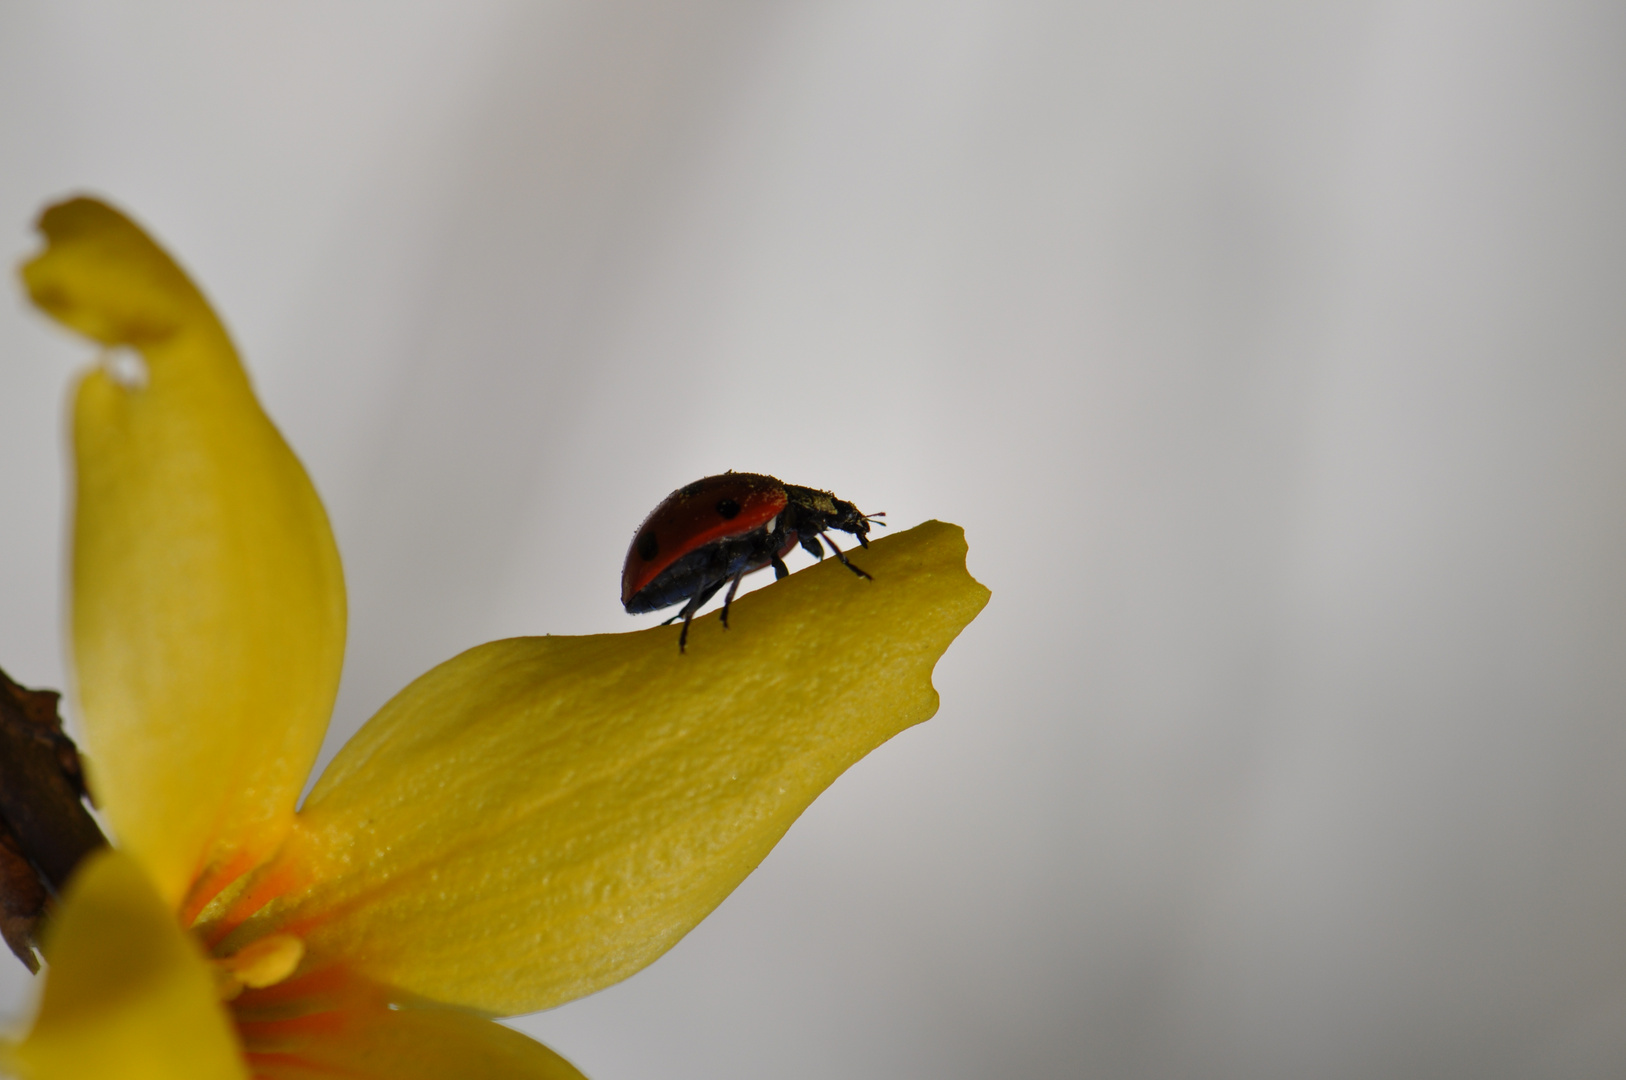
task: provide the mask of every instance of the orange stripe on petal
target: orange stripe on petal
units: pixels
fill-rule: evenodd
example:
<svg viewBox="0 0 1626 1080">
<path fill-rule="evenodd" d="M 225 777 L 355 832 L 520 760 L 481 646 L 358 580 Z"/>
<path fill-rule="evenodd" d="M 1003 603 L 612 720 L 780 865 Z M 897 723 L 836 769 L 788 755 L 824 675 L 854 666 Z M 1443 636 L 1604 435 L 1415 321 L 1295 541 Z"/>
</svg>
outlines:
<svg viewBox="0 0 1626 1080">
<path fill-rule="evenodd" d="M 240 852 L 227 862 L 203 874 L 194 884 L 178 913 L 182 926 L 192 926 L 207 906 L 227 888 L 256 865 L 257 857 L 247 852 Z"/>
<path fill-rule="evenodd" d="M 237 1029 L 247 1051 L 253 1053 L 275 1050 L 282 1043 L 295 1038 L 307 1038 L 317 1035 L 333 1036 L 347 1024 L 347 1015 L 339 1010 L 301 1015 L 278 1020 L 250 1021 L 238 1020 Z"/>
<path fill-rule="evenodd" d="M 295 858 L 282 859 L 268 867 L 260 879 L 252 883 L 242 895 L 236 898 L 219 919 L 201 930 L 207 945 L 213 951 L 246 922 L 279 897 L 302 890 L 311 883 L 312 875 L 308 867 Z M 289 928 L 278 926 L 277 930 L 303 936 Z"/>
</svg>

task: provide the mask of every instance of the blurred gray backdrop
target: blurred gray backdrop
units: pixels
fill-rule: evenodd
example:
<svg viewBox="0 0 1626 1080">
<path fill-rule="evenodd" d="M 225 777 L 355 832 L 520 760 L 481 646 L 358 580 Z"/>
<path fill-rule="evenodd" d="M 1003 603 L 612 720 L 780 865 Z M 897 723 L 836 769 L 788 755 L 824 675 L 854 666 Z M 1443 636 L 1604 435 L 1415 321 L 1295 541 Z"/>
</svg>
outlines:
<svg viewBox="0 0 1626 1080">
<path fill-rule="evenodd" d="M 690 2 L 79 3 L 0 3 L 0 248 L 20 259 L 41 203 L 80 189 L 107 195 L 145 222 L 200 279 L 235 332 L 259 389 L 328 503 L 348 569 L 352 640 L 330 751 L 410 677 L 471 644 L 505 635 L 634 629 L 616 601 L 620 561 L 634 525 L 673 486 L 724 468 L 769 471 L 886 510 L 897 527 L 935 516 L 962 523 L 993 602 L 938 667 L 942 712 L 851 770 L 718 913 L 651 969 L 590 999 L 517 1022 L 601 1080 L 672 1078 L 1602 1078 L 1626 1074 L 1626 6 L 1601 2 Z M 0 308 L 0 663 L 26 683 L 62 686 L 63 412 L 67 379 L 90 351 L 27 310 L 14 286 Z M 0 1007 L 26 1011 L 26 975 L 5 963 Z"/>
</svg>

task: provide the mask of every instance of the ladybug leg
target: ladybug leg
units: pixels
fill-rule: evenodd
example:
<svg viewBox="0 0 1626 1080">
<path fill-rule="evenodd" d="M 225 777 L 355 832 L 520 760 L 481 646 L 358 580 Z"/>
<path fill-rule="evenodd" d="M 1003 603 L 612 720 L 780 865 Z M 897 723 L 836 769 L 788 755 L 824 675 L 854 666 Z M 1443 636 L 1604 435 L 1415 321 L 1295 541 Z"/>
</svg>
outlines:
<svg viewBox="0 0 1626 1080">
<path fill-rule="evenodd" d="M 748 568 L 742 568 L 731 580 L 722 605 L 720 616 L 724 628 L 728 629 L 728 615 L 730 606 L 736 594 L 738 587 Z"/>
<path fill-rule="evenodd" d="M 829 546 L 840 563 L 861 578 L 872 581 L 872 576 L 851 563 L 828 535 L 821 532 L 820 535 Z"/>
<path fill-rule="evenodd" d="M 800 545 L 811 555 L 816 559 L 822 561 L 824 556 L 824 552 L 817 538 L 812 535 L 805 534 L 800 537 Z"/>
<path fill-rule="evenodd" d="M 682 617 L 682 624 L 679 641 L 680 654 L 686 652 L 686 640 L 691 621 L 699 605 L 693 597 L 686 605 L 680 613 Z"/>
<path fill-rule="evenodd" d="M 679 641 L 680 653 L 685 652 L 687 634 L 691 621 L 701 606 L 709 600 L 724 583 L 720 581 L 699 590 L 693 594 L 678 615 L 666 621 L 669 623 L 679 617 L 683 618 Z"/>
<path fill-rule="evenodd" d="M 788 569 L 780 557 L 777 554 L 771 557 L 771 564 L 774 570 L 776 580 L 781 580 L 789 575 Z"/>
</svg>

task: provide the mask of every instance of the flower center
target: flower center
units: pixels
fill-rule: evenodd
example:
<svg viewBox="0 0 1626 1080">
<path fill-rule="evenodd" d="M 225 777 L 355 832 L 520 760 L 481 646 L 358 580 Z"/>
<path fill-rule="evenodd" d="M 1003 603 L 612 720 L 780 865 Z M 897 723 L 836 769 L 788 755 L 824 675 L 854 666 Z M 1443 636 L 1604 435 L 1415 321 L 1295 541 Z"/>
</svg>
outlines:
<svg viewBox="0 0 1626 1080">
<path fill-rule="evenodd" d="M 274 934 L 250 943 L 231 955 L 214 959 L 217 989 L 223 1001 L 233 1000 L 246 988 L 260 989 L 281 982 L 293 973 L 304 956 L 305 948 L 302 939 L 290 934 Z"/>
</svg>

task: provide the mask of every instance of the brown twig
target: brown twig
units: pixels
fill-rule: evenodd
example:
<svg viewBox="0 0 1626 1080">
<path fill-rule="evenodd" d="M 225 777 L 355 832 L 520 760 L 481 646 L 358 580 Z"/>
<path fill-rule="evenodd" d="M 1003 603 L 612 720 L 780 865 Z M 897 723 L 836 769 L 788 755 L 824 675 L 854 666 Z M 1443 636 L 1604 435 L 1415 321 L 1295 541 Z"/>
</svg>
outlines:
<svg viewBox="0 0 1626 1080">
<path fill-rule="evenodd" d="M 38 971 L 37 932 L 51 898 L 60 892 L 82 858 L 107 842 L 83 803 L 87 796 L 77 749 L 62 730 L 57 705 L 60 695 L 53 691 L 24 689 L 0 670 L 0 936 L 31 971 Z"/>
</svg>

